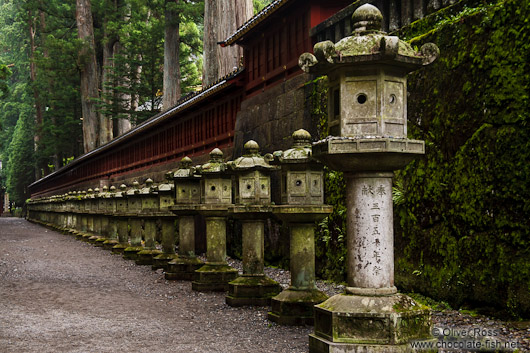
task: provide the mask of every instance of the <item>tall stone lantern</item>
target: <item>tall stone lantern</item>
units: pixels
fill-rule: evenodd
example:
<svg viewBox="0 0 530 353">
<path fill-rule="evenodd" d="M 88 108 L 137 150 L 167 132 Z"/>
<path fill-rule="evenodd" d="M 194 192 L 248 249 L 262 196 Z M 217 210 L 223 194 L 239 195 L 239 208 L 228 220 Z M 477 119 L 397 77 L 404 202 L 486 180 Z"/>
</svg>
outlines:
<svg viewBox="0 0 530 353">
<path fill-rule="evenodd" d="M 88 242 L 90 238 L 94 237 L 94 215 L 93 210 L 95 205 L 97 208 L 97 204 L 95 200 L 94 190 L 91 188 L 89 188 L 84 195 L 84 200 L 86 219 L 86 232 L 82 235 L 81 240 Z"/>
<path fill-rule="evenodd" d="M 96 235 L 98 236 L 94 244 L 99 247 L 103 247 L 104 242 L 106 241 L 109 233 L 109 219 L 107 215 L 107 210 L 109 206 L 108 191 L 108 186 L 104 186 L 97 195 L 98 199 L 98 219 L 97 224 L 99 224 L 99 231 Z"/>
<path fill-rule="evenodd" d="M 161 254 L 160 250 L 156 249 L 157 221 L 159 214 L 158 214 L 160 206 L 159 203 L 159 198 L 157 190 L 152 179 L 148 178 L 145 182 L 145 186 L 140 189 L 142 216 L 144 220 L 144 236 L 145 244 L 143 250 L 137 253 L 136 264 L 139 265 L 147 265 L 151 266 L 153 263 L 153 258 Z"/>
<path fill-rule="evenodd" d="M 141 191 L 140 185 L 138 181 L 134 181 L 132 187 L 127 192 L 127 212 L 129 217 L 130 233 L 129 247 L 125 248 L 123 252 L 123 259 L 136 260 L 138 252 L 143 251 L 142 241 L 143 225 L 143 221 L 140 217 L 141 211 L 142 210 Z"/>
<path fill-rule="evenodd" d="M 177 258 L 175 251 L 175 215 L 168 209 L 175 204 L 175 190 L 173 178 L 173 172 L 169 172 L 165 174 L 166 183 L 157 184 L 156 189 L 159 199 L 161 235 L 160 239 L 156 239 L 162 244 L 162 253 L 153 258 L 152 270 L 156 270 L 161 268 L 167 271 L 167 263 Z"/>
<path fill-rule="evenodd" d="M 236 177 L 236 204 L 229 209 L 231 216 L 240 221 L 242 226 L 242 241 L 243 275 L 229 283 L 229 292 L 226 298 L 226 303 L 231 306 L 254 305 L 269 305 L 271 299 L 281 291 L 280 285 L 264 275 L 264 228 L 265 220 L 269 218 L 272 212 L 271 199 L 270 173 L 276 168 L 268 163 L 273 157 L 269 155 L 264 157 L 259 154 L 259 146 L 255 141 L 251 140 L 244 144 L 244 155 L 238 158 L 229 164 Z"/>
<path fill-rule="evenodd" d="M 109 219 L 109 225 L 108 238 L 103 244 L 103 248 L 107 250 L 112 250 L 113 247 L 118 244 L 118 220 L 115 215 L 117 210 L 117 199 L 121 197 L 121 194 L 117 193 L 117 190 L 115 186 L 111 186 L 106 196 L 107 202 L 106 214 Z"/>
<path fill-rule="evenodd" d="M 424 142 L 407 139 L 406 74 L 431 63 L 438 57 L 438 48 L 433 44 L 426 44 L 417 53 L 409 44 L 381 31 L 382 15 L 376 7 L 366 4 L 355 10 L 352 20 L 354 29 L 352 35 L 334 44 L 329 41 L 317 43 L 314 48 L 314 55 L 305 52 L 300 58 L 300 66 L 307 72 L 329 75 L 329 129 L 334 136 L 318 142 L 313 147 L 314 156 L 332 169 L 343 171 L 346 181 L 347 223 L 347 293 L 334 296 L 315 307 L 315 332 L 310 337 L 310 352 L 377 351 L 393 352 L 410 351 L 410 341 L 431 339 L 430 332 L 431 322 L 430 311 L 410 298 L 397 292 L 394 282 L 392 187 L 393 172 L 424 153 Z"/>
<path fill-rule="evenodd" d="M 178 217 L 179 241 L 179 247 L 178 256 L 167 263 L 165 274 L 165 279 L 176 280 L 192 280 L 196 270 L 202 266 L 202 262 L 197 257 L 195 253 L 195 217 L 197 214 L 197 207 L 200 202 L 200 187 L 201 177 L 196 172 L 196 168 L 192 166 L 192 159 L 186 156 L 179 162 L 179 168 L 172 176 L 174 182 L 175 194 L 175 204 L 168 208 Z M 173 238 L 173 254 L 175 242 Z M 166 248 L 170 243 L 166 241 Z"/>
<path fill-rule="evenodd" d="M 301 129 L 292 133 L 293 143 L 292 149 L 274 152 L 274 159 L 271 163 L 281 165 L 281 205 L 273 207 L 273 214 L 290 228 L 290 260 L 291 284 L 289 288 L 272 298 L 272 309 L 268 316 L 269 320 L 286 325 L 312 325 L 314 321 L 314 305 L 322 302 L 328 298 L 325 294 L 317 289 L 315 283 L 315 250 L 314 233 L 315 223 L 322 220 L 332 211 L 332 206 L 324 205 L 323 172 L 323 165 L 312 158 L 311 135 L 305 130 Z"/>
<path fill-rule="evenodd" d="M 227 264 L 226 257 L 226 222 L 228 214 L 228 209 L 232 204 L 232 189 L 231 176 L 227 171 L 227 164 L 223 159 L 223 153 L 219 148 L 214 148 L 209 155 L 210 158 L 208 162 L 198 167 L 198 172 L 201 176 L 201 203 L 197 208 L 198 212 L 205 217 L 206 227 L 206 235 L 207 261 L 203 266 L 195 271 L 194 281 L 192 283 L 192 289 L 199 291 L 226 291 L 229 282 L 233 280 L 238 276 L 238 271 Z"/>
<path fill-rule="evenodd" d="M 129 237 L 129 225 L 127 209 L 128 209 L 127 196 L 127 187 L 125 184 L 121 184 L 119 188 L 120 190 L 114 194 L 115 201 L 117 224 L 117 233 L 118 243 L 112 247 L 112 252 L 115 254 L 123 254 L 124 250 L 129 247 L 128 239 Z"/>
</svg>

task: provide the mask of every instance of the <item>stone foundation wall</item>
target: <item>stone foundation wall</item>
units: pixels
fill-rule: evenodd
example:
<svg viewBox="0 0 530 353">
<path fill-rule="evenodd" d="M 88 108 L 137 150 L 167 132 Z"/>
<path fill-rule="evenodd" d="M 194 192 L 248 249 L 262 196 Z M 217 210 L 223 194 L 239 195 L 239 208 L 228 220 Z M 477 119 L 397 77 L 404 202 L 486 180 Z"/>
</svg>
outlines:
<svg viewBox="0 0 530 353">
<path fill-rule="evenodd" d="M 306 107 L 311 90 L 311 86 L 306 84 L 313 78 L 308 74 L 301 74 L 243 101 L 240 111 L 237 116 L 235 130 L 235 140 L 233 154 L 233 159 L 241 156 L 244 143 L 252 138 L 260 145 L 261 153 L 271 153 L 276 150 L 289 148 L 291 143 L 290 137 L 294 131 L 302 128 L 310 132 L 315 140 L 317 136 L 317 123 L 312 121 L 310 111 Z"/>
</svg>

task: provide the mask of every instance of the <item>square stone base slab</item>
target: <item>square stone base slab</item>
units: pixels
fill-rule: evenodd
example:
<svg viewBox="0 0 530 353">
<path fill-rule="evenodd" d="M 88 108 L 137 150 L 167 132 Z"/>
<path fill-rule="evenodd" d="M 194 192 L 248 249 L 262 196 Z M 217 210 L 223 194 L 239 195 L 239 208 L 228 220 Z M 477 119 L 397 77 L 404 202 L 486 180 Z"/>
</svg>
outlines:
<svg viewBox="0 0 530 353">
<path fill-rule="evenodd" d="M 92 236 L 88 238 L 88 242 L 91 244 L 96 244 L 97 240 L 100 239 L 100 236 L 96 235 L 92 235 Z"/>
<path fill-rule="evenodd" d="M 338 352 L 359 352 L 357 346 L 380 346 L 386 348 L 380 352 L 402 352 L 391 347 L 408 346 L 409 342 L 414 341 L 428 340 L 432 339 L 431 332 L 432 326 L 430 309 L 416 302 L 411 298 L 403 294 L 381 295 L 364 295 L 340 294 L 332 297 L 320 304 L 315 306 L 315 324 L 314 337 L 319 338 L 321 342 L 328 341 L 347 345 L 342 347 L 352 347 L 345 350 L 334 350 Z M 314 343 L 314 350 L 309 351 L 313 353 L 329 351 L 320 349 L 321 345 Z M 368 352 L 372 350 L 364 350 Z"/>
<path fill-rule="evenodd" d="M 229 292 L 226 298 L 226 303 L 231 306 L 266 306 L 270 305 L 271 298 L 277 295 L 281 290 L 281 286 L 275 281 L 263 275 L 243 275 L 228 283 L 229 288 Z"/>
<path fill-rule="evenodd" d="M 271 299 L 272 309 L 268 314 L 268 318 L 269 320 L 281 325 L 314 325 L 314 305 L 321 303 L 327 299 L 328 299 L 327 295 L 317 289 L 309 290 L 298 290 L 289 288 Z"/>
<path fill-rule="evenodd" d="M 93 235 L 94 234 L 84 233 L 83 233 L 79 239 L 85 242 L 89 242 L 89 240 Z"/>
<path fill-rule="evenodd" d="M 153 258 L 152 269 L 153 270 L 164 269 L 165 272 L 167 269 L 167 265 L 169 262 L 174 260 L 178 258 L 178 254 L 161 253 Z"/>
<path fill-rule="evenodd" d="M 313 334 L 309 334 L 309 352 L 312 353 L 409 353 L 413 352 L 430 353 L 438 352 L 437 350 L 413 349 L 410 343 L 398 345 L 383 345 L 361 344 L 336 343 L 317 336 Z M 421 341 L 426 343 L 431 342 L 435 348 L 437 340 L 435 339 Z"/>
<path fill-rule="evenodd" d="M 217 264 L 207 263 L 194 272 L 194 280 L 192 283 L 192 289 L 196 291 L 228 291 L 228 282 L 232 281 L 238 277 L 238 271 L 226 264 Z"/>
<path fill-rule="evenodd" d="M 114 239 L 107 239 L 103 244 L 103 249 L 108 250 L 112 250 L 113 247 L 118 244 L 118 241 Z"/>
<path fill-rule="evenodd" d="M 119 243 L 112 247 L 112 253 L 115 254 L 119 254 L 119 255 L 123 254 L 124 250 L 129 247 L 129 245 L 124 243 Z"/>
<path fill-rule="evenodd" d="M 148 250 L 149 249 L 145 249 L 137 253 L 137 257 L 135 263 L 138 265 L 147 265 L 151 266 L 153 264 L 153 260 L 156 256 L 161 254 L 161 251 L 156 249 Z"/>
<path fill-rule="evenodd" d="M 167 263 L 165 270 L 165 279 L 170 280 L 181 280 L 190 281 L 194 279 L 195 275 L 195 271 L 199 269 L 205 265 L 201 260 L 196 257 L 178 257 Z"/>
<path fill-rule="evenodd" d="M 131 246 L 124 249 L 123 254 L 123 258 L 129 260 L 136 260 L 137 258 L 137 254 L 144 249 L 140 246 Z"/>
<path fill-rule="evenodd" d="M 95 246 L 98 247 L 103 247 L 104 242 L 108 239 L 102 237 L 98 237 L 94 243 Z"/>
</svg>

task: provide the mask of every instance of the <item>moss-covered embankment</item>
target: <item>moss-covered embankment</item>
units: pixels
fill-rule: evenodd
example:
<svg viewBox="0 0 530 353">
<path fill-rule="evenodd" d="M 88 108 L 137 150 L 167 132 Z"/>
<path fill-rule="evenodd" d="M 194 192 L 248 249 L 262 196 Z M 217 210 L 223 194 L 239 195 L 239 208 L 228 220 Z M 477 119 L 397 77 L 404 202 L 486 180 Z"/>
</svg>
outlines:
<svg viewBox="0 0 530 353">
<path fill-rule="evenodd" d="M 517 317 L 530 317 L 530 63 L 530 4 L 526 1 L 464 1 L 414 23 L 396 34 L 418 47 L 427 42 L 434 42 L 440 47 L 441 57 L 436 63 L 409 76 L 408 96 L 409 138 L 425 140 L 427 154 L 397 174 L 395 195 L 396 233 L 396 282 L 402 291 L 418 291 L 456 306 L 491 307 L 498 313 Z M 328 174 L 327 200 L 338 207 L 329 221 L 321 225 L 321 232 L 317 238 L 318 274 L 336 279 L 343 279 L 345 260 L 343 222 L 343 185 L 339 174 Z M 325 116 L 321 105 L 314 104 L 314 114 Z M 316 89 L 312 100 L 318 104 L 322 97 Z"/>
</svg>

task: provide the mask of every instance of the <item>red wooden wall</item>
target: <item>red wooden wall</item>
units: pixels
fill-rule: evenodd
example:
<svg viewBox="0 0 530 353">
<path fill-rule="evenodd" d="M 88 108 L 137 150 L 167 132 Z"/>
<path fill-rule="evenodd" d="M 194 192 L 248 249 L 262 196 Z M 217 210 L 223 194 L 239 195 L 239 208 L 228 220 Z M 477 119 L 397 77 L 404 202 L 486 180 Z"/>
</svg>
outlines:
<svg viewBox="0 0 530 353">
<path fill-rule="evenodd" d="M 253 36 L 249 41 L 244 44 L 245 48 L 245 66 L 248 71 L 247 76 L 246 91 L 248 96 L 258 92 L 262 89 L 295 74 L 299 73 L 298 60 L 301 53 L 311 50 L 312 46 L 309 34 L 310 25 L 309 6 L 298 9 L 295 13 L 290 13 L 282 17 L 272 18 L 270 20 L 274 26 L 268 26 L 261 36 Z"/>
<path fill-rule="evenodd" d="M 207 153 L 215 147 L 223 147 L 230 146 L 233 142 L 236 115 L 240 108 L 242 97 L 242 91 L 232 89 L 229 93 L 208 101 L 197 104 L 191 109 L 180 114 L 136 135 L 133 139 L 129 138 L 124 142 L 97 154 L 88 160 L 84 160 L 74 167 L 40 182 L 31 187 L 30 191 L 33 197 L 61 188 L 92 180 L 97 180 L 119 175 L 135 170 L 145 169 L 151 166 L 170 162 L 185 156 L 202 155 Z"/>
</svg>

